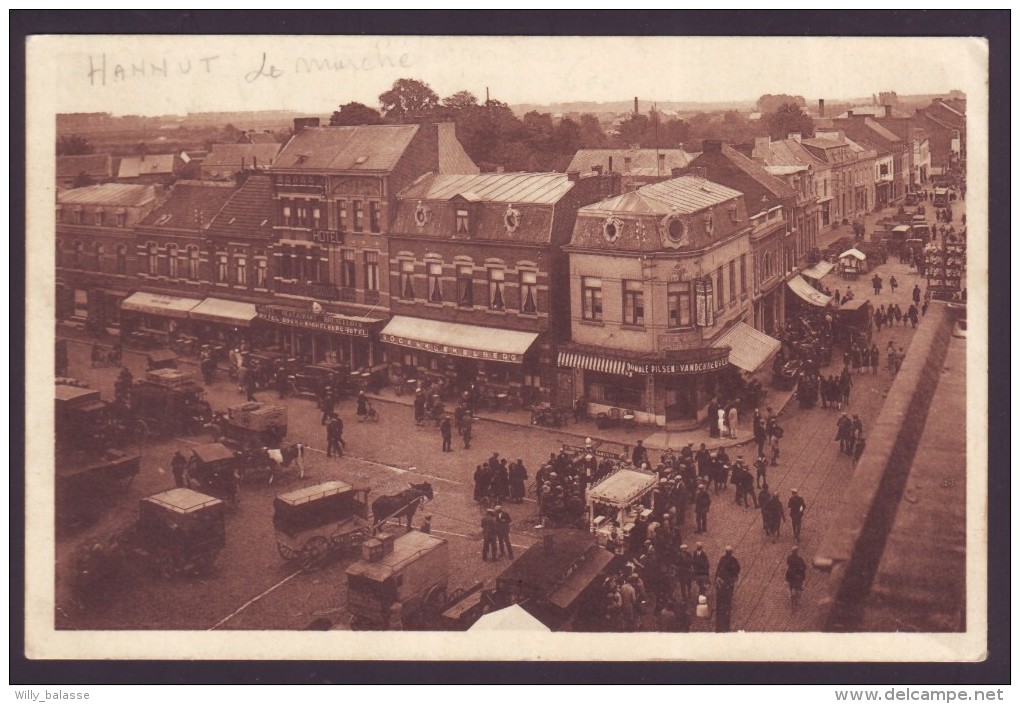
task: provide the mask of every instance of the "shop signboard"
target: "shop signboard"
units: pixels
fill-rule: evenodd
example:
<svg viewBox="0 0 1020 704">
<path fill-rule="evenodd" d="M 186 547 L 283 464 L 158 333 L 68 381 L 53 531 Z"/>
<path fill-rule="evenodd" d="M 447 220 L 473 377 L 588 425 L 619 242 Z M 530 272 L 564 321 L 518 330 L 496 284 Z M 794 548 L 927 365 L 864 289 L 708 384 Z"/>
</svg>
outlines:
<svg viewBox="0 0 1020 704">
<path fill-rule="evenodd" d="M 257 308 L 258 318 L 267 322 L 292 326 L 359 337 L 369 337 L 371 322 L 353 319 L 343 315 L 326 312 L 319 312 L 312 310 L 301 310 L 260 304 Z"/>
</svg>

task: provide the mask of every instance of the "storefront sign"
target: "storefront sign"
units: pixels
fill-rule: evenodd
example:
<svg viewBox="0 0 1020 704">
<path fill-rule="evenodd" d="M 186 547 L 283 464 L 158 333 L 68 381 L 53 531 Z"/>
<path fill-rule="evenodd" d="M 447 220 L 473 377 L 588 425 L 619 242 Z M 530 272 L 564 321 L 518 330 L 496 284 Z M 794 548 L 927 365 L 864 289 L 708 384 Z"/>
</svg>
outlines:
<svg viewBox="0 0 1020 704">
<path fill-rule="evenodd" d="M 615 460 L 621 460 L 625 461 L 627 457 L 625 453 L 617 453 L 580 446 L 570 445 L 565 444 L 561 446 L 563 450 L 569 453 L 584 453 L 603 458 Z"/>
<path fill-rule="evenodd" d="M 320 313 L 263 305 L 257 306 L 258 318 L 268 322 L 353 336 L 364 337 L 369 337 L 369 324 L 363 321 L 350 319 L 345 316 L 326 312 Z"/>
<path fill-rule="evenodd" d="M 729 364 L 728 358 L 707 361 L 691 362 L 651 363 L 627 364 L 628 374 L 698 374 L 718 370 Z"/>
<path fill-rule="evenodd" d="M 410 348 L 438 354 L 450 355 L 495 362 L 519 363 L 523 362 L 523 355 L 519 354 L 494 351 L 480 350 L 431 342 L 410 339 L 390 334 L 383 333 L 379 336 L 382 341 Z"/>
</svg>

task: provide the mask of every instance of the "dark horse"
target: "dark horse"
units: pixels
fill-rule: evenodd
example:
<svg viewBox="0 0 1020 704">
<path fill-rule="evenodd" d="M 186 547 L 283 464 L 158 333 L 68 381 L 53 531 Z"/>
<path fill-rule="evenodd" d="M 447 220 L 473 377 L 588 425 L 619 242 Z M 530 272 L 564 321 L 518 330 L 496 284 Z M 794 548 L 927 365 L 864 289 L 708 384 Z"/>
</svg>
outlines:
<svg viewBox="0 0 1020 704">
<path fill-rule="evenodd" d="M 433 499 L 433 490 L 431 484 L 425 482 L 421 484 L 409 484 L 409 488 L 395 495 L 381 496 L 371 503 L 374 521 L 377 525 L 389 518 L 396 517 L 399 525 L 401 516 L 407 518 L 407 530 L 411 530 L 413 517 L 420 504 L 427 500 Z"/>
</svg>

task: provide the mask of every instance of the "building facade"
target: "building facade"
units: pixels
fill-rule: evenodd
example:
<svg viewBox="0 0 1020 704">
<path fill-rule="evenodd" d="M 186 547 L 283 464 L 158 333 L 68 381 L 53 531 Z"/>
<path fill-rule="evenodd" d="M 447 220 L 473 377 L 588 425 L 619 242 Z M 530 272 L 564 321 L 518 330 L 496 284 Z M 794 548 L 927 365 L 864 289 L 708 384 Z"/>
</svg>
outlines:
<svg viewBox="0 0 1020 704">
<path fill-rule="evenodd" d="M 567 169 L 568 173 L 576 171 L 583 175 L 590 172 L 603 173 L 619 173 L 621 180 L 621 193 L 634 190 L 642 186 L 672 178 L 673 170 L 687 167 L 696 155 L 688 153 L 681 149 L 634 149 L 581 149 L 576 152 Z"/>
<path fill-rule="evenodd" d="M 603 413 L 661 426 L 690 427 L 704 420 L 708 403 L 718 394 L 726 394 L 732 347 L 719 344 L 725 334 L 736 332 L 732 344 L 742 347 L 750 335 L 759 334 L 744 322 L 750 317 L 753 282 L 752 227 L 741 192 L 689 174 L 580 208 L 568 250 L 571 294 L 571 342 L 560 347 L 557 385 L 560 398 L 585 397 L 590 414 Z"/>
<path fill-rule="evenodd" d="M 569 243 L 577 209 L 612 194 L 619 177 L 554 173 L 499 173 L 461 176 L 436 174 L 425 175 L 400 193 L 396 216 L 388 237 L 389 310 L 394 315 L 381 334 L 389 359 L 405 378 L 438 380 L 447 389 L 463 392 L 474 386 L 491 397 L 518 397 L 525 404 L 552 399 L 557 342 L 568 337 L 570 315 L 566 257 L 561 248 Z"/>
</svg>

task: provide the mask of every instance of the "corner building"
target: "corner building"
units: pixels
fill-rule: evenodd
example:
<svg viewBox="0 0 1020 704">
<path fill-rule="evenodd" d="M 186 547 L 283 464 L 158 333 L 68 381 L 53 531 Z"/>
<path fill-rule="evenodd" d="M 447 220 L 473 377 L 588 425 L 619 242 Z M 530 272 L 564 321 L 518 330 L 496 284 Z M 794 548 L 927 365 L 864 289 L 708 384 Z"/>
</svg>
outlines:
<svg viewBox="0 0 1020 704">
<path fill-rule="evenodd" d="M 633 415 L 636 421 L 679 429 L 692 427 L 705 419 L 707 406 L 715 394 L 725 392 L 733 352 L 746 372 L 756 369 L 778 348 L 778 342 L 748 326 L 752 280 L 751 226 L 742 193 L 697 176 L 684 176 L 648 186 L 580 209 L 568 251 L 571 289 L 571 342 L 559 348 L 557 382 L 561 397 L 586 397 L 590 414 Z"/>
</svg>

